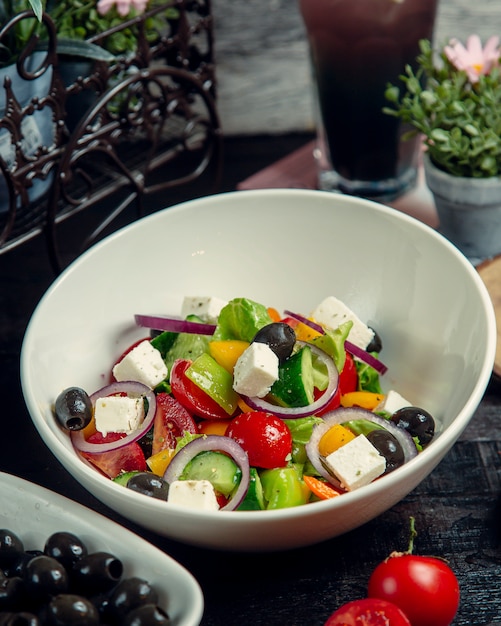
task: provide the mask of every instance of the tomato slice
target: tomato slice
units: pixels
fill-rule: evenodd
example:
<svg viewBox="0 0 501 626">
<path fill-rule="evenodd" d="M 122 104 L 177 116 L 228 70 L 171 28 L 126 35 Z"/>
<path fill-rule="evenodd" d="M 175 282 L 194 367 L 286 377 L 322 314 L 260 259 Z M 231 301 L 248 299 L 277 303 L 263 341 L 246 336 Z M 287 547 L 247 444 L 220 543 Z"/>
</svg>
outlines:
<svg viewBox="0 0 501 626">
<path fill-rule="evenodd" d="M 156 395 L 156 410 L 153 427 L 152 455 L 153 455 L 167 448 L 174 448 L 176 445 L 176 438 L 182 436 L 187 431 L 194 434 L 198 432 L 196 423 L 191 415 L 176 398 L 165 392 L 161 392 Z"/>
<path fill-rule="evenodd" d="M 216 402 L 186 376 L 185 372 L 191 364 L 190 360 L 179 359 L 174 362 L 171 369 L 170 382 L 172 393 L 177 400 L 192 414 L 205 419 L 228 419 L 228 413 Z"/>
<path fill-rule="evenodd" d="M 120 472 L 139 471 L 147 471 L 147 466 L 143 451 L 137 442 L 133 442 L 119 449 L 96 454 L 92 454 L 81 452 L 80 453 L 84 458 L 106 475 L 111 478 L 115 478 Z M 114 442 L 124 437 L 124 433 L 109 433 L 104 437 L 100 432 L 96 432 L 88 437 L 88 442 L 96 444 Z"/>
<path fill-rule="evenodd" d="M 324 626 L 411 626 L 410 622 L 403 612 L 395 605 L 387 601 L 371 598 L 367 598 L 350 602 L 344 605 L 337 610 L 329 617 Z"/>
</svg>

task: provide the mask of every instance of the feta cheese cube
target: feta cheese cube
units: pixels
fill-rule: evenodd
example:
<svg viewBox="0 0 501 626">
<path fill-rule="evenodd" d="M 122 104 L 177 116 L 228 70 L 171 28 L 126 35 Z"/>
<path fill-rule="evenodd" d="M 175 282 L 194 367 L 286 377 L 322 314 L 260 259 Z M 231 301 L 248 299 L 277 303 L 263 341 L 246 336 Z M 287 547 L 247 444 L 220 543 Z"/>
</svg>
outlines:
<svg viewBox="0 0 501 626">
<path fill-rule="evenodd" d="M 374 410 L 376 412 L 386 412 L 391 415 L 400 409 L 406 407 L 413 406 L 412 403 L 407 400 L 397 392 L 391 389 L 386 395 L 384 399 L 378 404 Z"/>
<path fill-rule="evenodd" d="M 117 364 L 113 367 L 113 374 L 117 381 L 125 381 L 129 380 L 141 382 L 152 389 L 167 377 L 168 370 L 159 350 L 153 347 L 149 341 L 145 340 L 136 346 Z"/>
<path fill-rule="evenodd" d="M 315 321 L 329 329 L 336 329 L 342 324 L 348 321 L 352 321 L 353 325 L 348 336 L 349 341 L 364 350 L 374 337 L 375 333 L 363 322 L 359 318 L 351 309 L 338 299 L 333 296 L 329 296 L 318 305 L 311 315 Z"/>
<path fill-rule="evenodd" d="M 325 458 L 325 462 L 340 482 L 342 487 L 350 491 L 361 487 L 368 484 L 378 477 L 383 474 L 386 468 L 386 460 L 364 435 L 359 435 L 355 438 L 333 452 Z"/>
<path fill-rule="evenodd" d="M 268 394 L 272 385 L 279 378 L 279 361 L 277 356 L 267 344 L 257 342 L 251 344 L 242 354 L 238 359 L 234 368 L 234 376 L 233 389 L 238 393 L 248 396 L 264 397 Z"/>
<path fill-rule="evenodd" d="M 189 315 L 195 315 L 199 317 L 207 323 L 216 323 L 221 310 L 227 303 L 227 302 L 216 297 L 193 297 L 189 296 L 184 298 L 181 310 L 181 315 L 184 319 Z"/>
<path fill-rule="evenodd" d="M 181 480 L 172 482 L 169 487 L 168 498 L 168 502 L 173 504 L 185 506 L 190 508 L 206 510 L 218 510 L 219 508 L 213 485 L 207 480 Z"/>
<path fill-rule="evenodd" d="M 121 396 L 110 396 L 97 399 L 95 405 L 95 421 L 96 429 L 105 436 L 110 432 L 124 433 L 128 434 L 134 431 L 139 427 L 143 420 L 145 415 L 144 408 L 144 401 L 142 397 L 136 398 Z"/>
</svg>

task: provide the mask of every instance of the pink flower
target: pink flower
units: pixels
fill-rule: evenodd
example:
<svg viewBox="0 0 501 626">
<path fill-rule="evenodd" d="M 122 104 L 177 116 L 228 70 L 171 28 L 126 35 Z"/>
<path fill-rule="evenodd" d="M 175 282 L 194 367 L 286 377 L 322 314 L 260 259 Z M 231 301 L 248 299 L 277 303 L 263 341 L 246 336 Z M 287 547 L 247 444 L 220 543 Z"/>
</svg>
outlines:
<svg viewBox="0 0 501 626">
<path fill-rule="evenodd" d="M 472 84 L 478 82 L 480 76 L 489 74 L 493 67 L 498 65 L 501 53 L 499 46 L 499 37 L 495 36 L 490 37 L 483 49 L 479 35 L 472 35 L 468 38 L 466 48 L 456 39 L 451 39 L 448 46 L 445 46 L 444 51 L 447 58 L 458 70 L 464 70 Z"/>
<path fill-rule="evenodd" d="M 139 15 L 144 12 L 148 3 L 148 0 L 99 0 L 97 4 L 98 12 L 102 15 L 106 14 L 115 4 L 118 14 L 122 17 L 126 17 L 130 12 L 133 7 Z"/>
</svg>

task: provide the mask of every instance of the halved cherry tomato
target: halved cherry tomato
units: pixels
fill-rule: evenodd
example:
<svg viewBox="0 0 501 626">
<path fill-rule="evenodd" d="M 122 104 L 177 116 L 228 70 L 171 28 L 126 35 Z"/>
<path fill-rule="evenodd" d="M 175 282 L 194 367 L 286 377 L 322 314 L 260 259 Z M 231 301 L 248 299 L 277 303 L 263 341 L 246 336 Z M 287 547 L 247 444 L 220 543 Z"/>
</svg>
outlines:
<svg viewBox="0 0 501 626">
<path fill-rule="evenodd" d="M 115 478 L 120 472 L 139 471 L 147 471 L 147 466 L 144 454 L 140 446 L 137 442 L 133 442 L 119 449 L 97 454 L 92 454 L 80 452 L 81 455 L 110 478 Z M 109 432 L 104 438 L 101 432 L 96 432 L 89 437 L 87 441 L 94 444 L 107 443 L 117 441 L 126 435 L 122 433 L 117 433 Z"/>
<path fill-rule="evenodd" d="M 187 431 L 194 434 L 198 432 L 196 423 L 191 415 L 182 405 L 178 400 L 169 394 L 164 392 L 156 394 L 156 410 L 153 428 L 152 455 L 153 455 L 167 448 L 174 448 L 176 445 L 176 437 L 180 437 Z"/>
<path fill-rule="evenodd" d="M 236 440 L 248 454 L 250 466 L 270 469 L 285 466 L 290 457 L 292 450 L 292 438 L 290 430 L 282 420 L 269 413 L 257 411 L 243 413 L 232 420 L 225 435 Z"/>
<path fill-rule="evenodd" d="M 412 626 L 409 620 L 399 607 L 385 600 L 370 598 L 355 600 L 344 605 L 337 610 L 329 617 L 324 626 Z"/>
<path fill-rule="evenodd" d="M 180 359 L 175 361 L 171 368 L 170 381 L 172 392 L 175 398 L 192 414 L 205 419 L 228 419 L 228 413 L 185 375 L 186 371 L 191 364 L 191 361 Z"/>
<path fill-rule="evenodd" d="M 454 573 L 444 560 L 434 557 L 413 555 L 408 553 L 396 554 L 391 556 L 376 567 L 369 580 L 368 593 L 370 597 L 390 601 L 400 607 L 407 615 L 413 626 L 449 626 L 458 610 L 460 595 L 459 584 Z"/>
</svg>

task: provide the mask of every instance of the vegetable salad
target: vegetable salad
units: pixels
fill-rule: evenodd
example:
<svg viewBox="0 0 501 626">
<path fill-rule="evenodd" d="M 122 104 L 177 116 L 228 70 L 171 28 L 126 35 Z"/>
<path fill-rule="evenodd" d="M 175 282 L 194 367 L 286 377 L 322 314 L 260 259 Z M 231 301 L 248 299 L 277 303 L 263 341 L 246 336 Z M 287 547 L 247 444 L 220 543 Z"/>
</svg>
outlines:
<svg viewBox="0 0 501 626">
<path fill-rule="evenodd" d="M 414 406 L 394 389 L 383 394 L 381 380 L 387 369 L 379 357 L 383 349 L 380 336 L 342 302 L 330 295 L 307 316 L 291 311 L 281 312 L 247 298 L 235 298 L 227 303 L 216 298 L 185 298 L 181 317 L 135 316 L 136 323 L 150 332 L 128 349 L 110 367 L 110 384 L 99 390 L 64 389 L 55 401 L 55 419 L 67 431 L 78 454 L 105 476 L 131 490 L 181 506 L 210 510 L 261 510 L 291 507 L 333 498 L 371 483 L 404 464 L 426 447 L 434 437 L 434 419 L 426 410 Z"/>
</svg>

